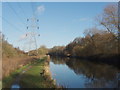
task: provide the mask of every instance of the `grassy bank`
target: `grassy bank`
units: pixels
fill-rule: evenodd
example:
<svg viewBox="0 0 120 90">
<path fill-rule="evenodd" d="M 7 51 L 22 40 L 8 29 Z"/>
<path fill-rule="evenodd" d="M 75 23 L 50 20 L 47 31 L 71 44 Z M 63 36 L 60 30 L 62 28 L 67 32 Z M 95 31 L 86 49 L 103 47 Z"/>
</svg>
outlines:
<svg viewBox="0 0 120 90">
<path fill-rule="evenodd" d="M 26 57 L 21 57 L 7 58 L 3 58 L 2 61 L 2 78 L 3 78 L 10 75 L 10 73 L 15 71 L 15 70 L 20 68 L 24 66 L 33 60 L 35 59 L 33 57 L 25 56 Z"/>
<path fill-rule="evenodd" d="M 19 74 L 26 68 L 31 64 L 28 64 L 18 69 L 13 72 L 11 72 L 9 76 L 4 77 L 2 81 L 2 88 L 10 88 L 13 82 L 15 81 L 16 77 L 18 77 Z"/>
<path fill-rule="evenodd" d="M 38 59 L 31 62 L 31 63 L 24 66 L 14 72 L 12 72 L 9 76 L 4 78 L 3 81 L 3 88 L 10 88 L 12 84 L 16 81 L 16 78 L 20 77 L 19 80 L 18 84 L 19 84 L 21 88 L 57 88 L 57 86 L 56 86 L 54 81 L 51 77 L 49 70 L 49 62 L 50 61 L 46 60 L 46 58 L 41 58 L 43 59 Z M 24 73 L 21 72 L 25 71 L 24 72 Z"/>
<path fill-rule="evenodd" d="M 20 81 L 22 88 L 55 88 L 56 87 L 53 80 L 52 80 L 49 72 L 46 71 L 48 70 L 46 70 L 48 66 L 47 65 L 47 61 L 46 63 L 45 59 L 41 59 L 37 60 L 33 63 L 35 64 L 30 65 L 33 67 L 27 71 L 26 72 Z M 44 69 L 45 71 L 43 74 Z"/>
</svg>

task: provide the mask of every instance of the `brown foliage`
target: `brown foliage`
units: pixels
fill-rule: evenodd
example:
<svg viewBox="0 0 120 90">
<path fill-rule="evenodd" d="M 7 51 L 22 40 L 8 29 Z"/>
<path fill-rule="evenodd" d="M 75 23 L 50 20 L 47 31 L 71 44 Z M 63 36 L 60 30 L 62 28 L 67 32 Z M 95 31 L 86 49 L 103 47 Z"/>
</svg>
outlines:
<svg viewBox="0 0 120 90">
<path fill-rule="evenodd" d="M 3 58 L 2 61 L 2 77 L 3 79 L 6 75 L 7 76 L 13 71 L 17 69 L 22 67 L 34 59 L 30 57 L 22 57 L 20 58 Z"/>
</svg>

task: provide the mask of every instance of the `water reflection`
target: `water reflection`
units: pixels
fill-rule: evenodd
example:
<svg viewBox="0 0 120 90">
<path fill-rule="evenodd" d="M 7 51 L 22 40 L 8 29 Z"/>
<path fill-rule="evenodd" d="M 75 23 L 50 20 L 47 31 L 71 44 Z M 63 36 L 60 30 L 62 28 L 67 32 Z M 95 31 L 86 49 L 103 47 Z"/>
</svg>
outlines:
<svg viewBox="0 0 120 90">
<path fill-rule="evenodd" d="M 53 73 L 57 75 L 52 77 L 55 78 L 59 84 L 63 85 L 63 84 L 68 86 L 66 87 L 70 87 L 73 88 L 71 87 L 88 88 L 92 88 L 92 87 L 96 88 L 107 87 L 111 88 L 118 87 L 118 78 L 119 72 L 120 70 L 115 67 L 109 65 L 97 63 L 89 62 L 85 60 L 72 59 L 68 58 L 61 58 L 55 57 L 53 58 L 52 56 L 50 66 L 52 74 Z M 64 77 L 67 76 L 66 78 Z M 69 80 L 69 84 L 68 81 Z M 72 73 L 73 72 L 75 73 Z M 69 79 L 68 78 L 69 76 Z"/>
</svg>

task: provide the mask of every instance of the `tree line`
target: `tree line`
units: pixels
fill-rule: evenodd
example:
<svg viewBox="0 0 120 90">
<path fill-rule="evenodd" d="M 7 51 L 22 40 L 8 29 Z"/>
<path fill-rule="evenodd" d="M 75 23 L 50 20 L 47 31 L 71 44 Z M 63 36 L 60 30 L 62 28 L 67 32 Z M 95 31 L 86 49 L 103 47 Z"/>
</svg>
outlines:
<svg viewBox="0 0 120 90">
<path fill-rule="evenodd" d="M 116 55 L 120 54 L 119 52 L 120 50 L 120 30 L 119 25 L 120 23 L 118 17 L 118 5 L 116 4 L 111 4 L 113 5 L 108 5 L 106 6 L 101 14 L 95 17 L 95 20 L 97 24 L 97 26 L 84 30 L 84 36 L 82 37 L 78 37 L 76 38 L 71 42 L 67 45 L 65 46 L 56 46 L 52 48 L 49 50 L 49 54 L 52 55 L 69 56 L 83 57 L 99 55 L 103 55 L 107 56 Z"/>
</svg>

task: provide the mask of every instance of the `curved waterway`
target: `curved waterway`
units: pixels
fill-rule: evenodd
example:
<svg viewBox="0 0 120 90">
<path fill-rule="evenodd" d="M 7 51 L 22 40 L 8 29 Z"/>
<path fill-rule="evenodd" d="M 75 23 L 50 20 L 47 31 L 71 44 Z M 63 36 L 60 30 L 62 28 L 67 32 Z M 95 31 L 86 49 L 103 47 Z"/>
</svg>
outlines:
<svg viewBox="0 0 120 90">
<path fill-rule="evenodd" d="M 113 66 L 105 64 L 99 63 L 100 64 L 96 63 L 90 62 L 86 60 L 75 59 L 65 58 L 55 57 L 53 58 L 52 56 L 50 63 L 50 69 L 52 74 L 52 78 L 56 80 L 57 85 L 59 85 L 69 88 L 116 88 L 120 86 L 119 83 L 120 85 L 120 69 L 117 68 Z"/>
</svg>

